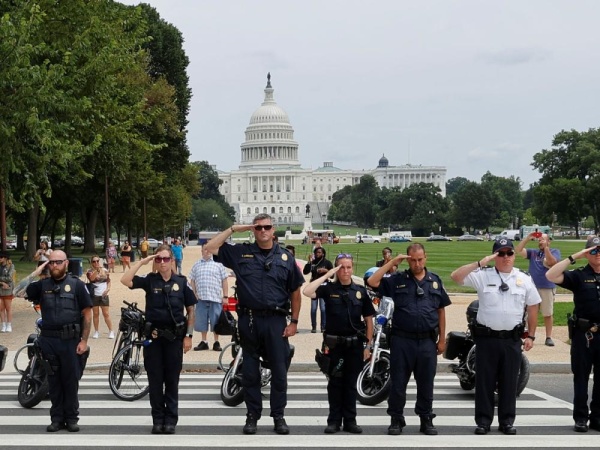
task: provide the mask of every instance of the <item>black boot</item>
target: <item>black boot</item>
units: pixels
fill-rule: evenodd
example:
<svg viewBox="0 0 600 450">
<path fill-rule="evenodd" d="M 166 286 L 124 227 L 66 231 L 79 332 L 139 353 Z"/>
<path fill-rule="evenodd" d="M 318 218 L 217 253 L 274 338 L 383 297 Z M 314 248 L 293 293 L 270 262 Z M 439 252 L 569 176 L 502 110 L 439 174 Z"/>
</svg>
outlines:
<svg viewBox="0 0 600 450">
<path fill-rule="evenodd" d="M 388 428 L 388 435 L 399 435 L 402 433 L 402 429 L 406 426 L 405 419 L 402 417 L 392 417 L 390 426 Z"/>
<path fill-rule="evenodd" d="M 432 420 L 435 416 L 436 415 L 433 415 L 429 416 L 421 416 L 420 419 L 421 426 L 420 427 L 420 432 L 424 433 L 426 435 L 437 435 L 438 433 L 437 429 L 435 427 L 432 422 Z"/>
</svg>

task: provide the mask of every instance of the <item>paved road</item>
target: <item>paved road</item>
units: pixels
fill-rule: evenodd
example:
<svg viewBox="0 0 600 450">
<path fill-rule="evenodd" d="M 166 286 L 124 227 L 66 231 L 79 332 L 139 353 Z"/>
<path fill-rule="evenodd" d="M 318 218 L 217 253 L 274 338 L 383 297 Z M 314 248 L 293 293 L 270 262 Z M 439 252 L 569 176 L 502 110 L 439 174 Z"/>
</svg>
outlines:
<svg viewBox="0 0 600 450">
<path fill-rule="evenodd" d="M 437 378 L 434 407 L 438 417 L 434 421 L 440 432 L 439 436 L 424 436 L 418 432 L 418 418 L 412 412 L 416 395 L 414 382 L 410 384 L 406 427 L 402 436 L 386 436 L 389 421 L 384 404 L 374 407 L 359 406 L 358 422 L 364 429 L 363 435 L 352 435 L 342 432 L 335 435 L 323 435 L 327 414 L 326 385 L 323 375 L 316 373 L 291 373 L 289 377 L 289 399 L 286 416 L 292 434 L 280 437 L 273 432 L 267 401 L 265 415 L 259 423 L 259 433 L 254 436 L 244 436 L 241 431 L 245 418 L 245 407 L 230 408 L 222 404 L 218 395 L 223 373 L 187 374 L 182 376 L 180 392 L 180 419 L 176 435 L 150 435 L 151 420 L 148 398 L 129 403 L 116 400 L 108 387 L 106 373 L 86 373 L 81 383 L 80 395 L 81 433 L 60 432 L 52 434 L 44 432 L 49 420 L 47 400 L 34 409 L 22 409 L 16 400 L 17 374 L 0 374 L 0 448 L 82 447 L 91 448 L 121 448 L 169 446 L 187 448 L 276 448 L 375 448 L 398 447 L 429 448 L 554 448 L 597 447 L 600 433 L 592 431 L 584 435 L 572 432 L 572 404 L 542 391 L 527 388 L 518 401 L 517 436 L 504 436 L 495 429 L 488 436 L 474 436 L 473 431 L 473 393 L 461 390 L 454 375 L 440 374 Z M 557 374 L 563 384 L 568 385 L 570 376 Z"/>
</svg>

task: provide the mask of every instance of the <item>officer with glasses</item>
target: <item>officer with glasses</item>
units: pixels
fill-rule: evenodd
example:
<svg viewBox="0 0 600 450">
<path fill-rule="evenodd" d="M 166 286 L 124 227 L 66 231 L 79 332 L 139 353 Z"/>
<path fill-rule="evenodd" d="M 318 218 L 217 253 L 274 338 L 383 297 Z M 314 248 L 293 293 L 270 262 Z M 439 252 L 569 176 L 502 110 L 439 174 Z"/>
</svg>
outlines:
<svg viewBox="0 0 600 450">
<path fill-rule="evenodd" d="M 417 399 L 414 412 L 420 417 L 420 432 L 430 436 L 439 434 L 432 421 L 435 416 L 433 412 L 433 394 L 438 355 L 444 352 L 446 333 L 445 308 L 451 304 L 450 300 L 443 286 L 441 278 L 426 268 L 427 257 L 424 246 L 418 242 L 408 246 L 406 255 L 400 254 L 388 261 L 367 279 L 368 284 L 374 288 L 378 287 L 380 296 L 392 297 L 394 304 L 390 348 L 390 372 L 392 383 L 387 412 L 391 418 L 388 435 L 400 435 L 405 425 L 404 409 L 406 402 L 406 389 L 412 373 L 417 385 Z M 410 269 L 387 276 L 394 265 L 400 265 L 405 259 Z"/>
<path fill-rule="evenodd" d="M 571 338 L 571 369 L 573 373 L 574 395 L 573 406 L 574 432 L 588 432 L 588 419 L 590 428 L 600 432 L 600 386 L 596 386 L 597 379 L 595 375 L 591 402 L 588 409 L 588 383 L 592 369 L 597 373 L 600 367 L 600 237 L 595 236 L 588 239 L 584 249 L 562 260 L 548 270 L 546 276 L 548 280 L 560 286 L 573 292 L 574 312 L 569 321 L 569 334 Z M 573 270 L 567 270 L 570 264 L 575 264 L 577 259 L 587 259 L 587 265 Z"/>
<path fill-rule="evenodd" d="M 244 389 L 244 398 L 247 408 L 246 423 L 243 429 L 243 434 L 256 434 L 257 424 L 262 412 L 261 382 L 259 356 L 266 357 L 270 364 L 272 374 L 270 400 L 271 412 L 274 422 L 274 429 L 277 434 L 289 434 L 289 429 L 284 417 L 284 412 L 287 401 L 287 372 L 290 361 L 290 347 L 287 338 L 296 334 L 301 302 L 300 288 L 304 281 L 304 277 L 298 267 L 292 254 L 273 240 L 274 230 L 271 217 L 267 214 L 259 214 L 253 219 L 253 223 L 245 225 L 236 224 L 216 236 L 205 244 L 206 250 L 218 257 L 219 262 L 232 270 L 236 276 L 238 304 L 238 329 L 244 354 L 244 362 L 242 368 L 242 382 Z M 234 232 L 254 231 L 255 243 L 230 245 L 225 243 Z M 291 319 L 289 325 L 286 318 L 291 307 Z"/>
<path fill-rule="evenodd" d="M 145 333 L 150 345 L 144 346 L 144 363 L 148 377 L 151 412 L 153 421 L 152 434 L 175 434 L 178 421 L 178 387 L 184 354 L 191 350 L 195 316 L 195 307 L 197 300 L 185 277 L 177 274 L 171 249 L 168 245 L 160 245 L 154 254 L 135 263 L 121 278 L 121 283 L 131 289 L 143 289 L 146 294 L 146 328 Z M 145 276 L 136 275 L 139 269 L 150 262 L 154 262 L 154 270 Z"/>
<path fill-rule="evenodd" d="M 478 261 L 464 265 L 452 272 L 451 277 L 458 284 L 472 287 L 476 289 L 479 301 L 476 323 L 471 329 L 477 347 L 475 364 L 477 369 L 475 401 L 475 434 L 484 435 L 488 433 L 494 416 L 494 394 L 497 386 L 498 394 L 498 413 L 499 431 L 507 435 L 515 435 L 517 431 L 515 427 L 517 384 L 520 365 L 522 347 L 526 352 L 533 347 L 537 322 L 538 305 L 542 301 L 531 278 L 527 273 L 514 268 L 515 254 L 513 242 L 505 238 L 500 238 L 493 243 L 493 254 L 485 257 Z M 522 342 L 525 312 L 527 316 L 528 337 Z M 486 267 L 490 261 L 496 262 L 494 267 Z"/>
</svg>

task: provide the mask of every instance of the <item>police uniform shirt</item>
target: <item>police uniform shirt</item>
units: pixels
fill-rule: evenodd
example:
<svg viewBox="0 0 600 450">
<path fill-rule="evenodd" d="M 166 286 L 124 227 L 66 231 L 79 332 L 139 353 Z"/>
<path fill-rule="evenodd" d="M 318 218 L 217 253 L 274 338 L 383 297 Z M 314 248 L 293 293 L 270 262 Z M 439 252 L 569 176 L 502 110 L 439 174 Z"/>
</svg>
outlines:
<svg viewBox="0 0 600 450">
<path fill-rule="evenodd" d="M 477 322 L 496 331 L 510 330 L 523 322 L 526 306 L 536 305 L 541 302 L 540 296 L 530 276 L 521 270 L 513 268 L 509 274 L 498 273 L 494 267 L 488 267 L 472 271 L 465 279 L 463 285 L 472 287 L 476 289 L 479 297 L 479 307 L 477 315 Z M 503 280 L 509 289 L 505 291 L 500 290 Z"/>
<path fill-rule="evenodd" d="M 289 302 L 290 293 L 295 291 L 303 284 L 304 280 L 302 273 L 298 267 L 292 254 L 275 243 L 269 252 L 263 252 L 257 244 L 241 244 L 233 245 L 225 243 L 220 247 L 218 255 L 220 261 L 224 266 L 233 270 L 236 276 L 236 291 L 240 306 L 258 310 L 273 310 L 277 308 L 286 308 Z"/>
<path fill-rule="evenodd" d="M 392 324 L 392 328 L 406 332 L 417 333 L 429 332 L 439 326 L 439 316 L 438 309 L 448 307 L 451 303 L 450 298 L 444 288 L 441 279 L 434 273 L 427 271 L 425 277 L 419 282 L 414 278 L 408 269 L 403 272 L 397 272 L 381 280 L 379 291 L 380 296 L 392 297 L 394 304 L 394 310 Z M 423 295 L 417 294 L 418 286 L 423 290 Z"/>
<path fill-rule="evenodd" d="M 68 275 L 59 281 L 51 278 L 34 282 L 29 285 L 26 290 L 26 298 L 34 303 L 40 305 L 44 324 L 47 329 L 60 327 L 74 322 L 71 320 L 62 321 L 61 319 L 70 317 L 61 313 L 61 311 L 67 311 L 75 309 L 80 314 L 82 310 L 93 307 L 93 303 L 89 293 L 84 283 L 76 277 Z M 71 278 L 74 282 L 67 283 L 68 278 Z M 52 297 L 45 294 L 52 293 Z"/>
<path fill-rule="evenodd" d="M 584 267 L 569 271 L 563 272 L 564 279 L 560 286 L 573 292 L 574 310 L 575 317 L 586 319 L 596 323 L 600 323 L 600 274 L 596 274 L 589 264 Z"/>
<path fill-rule="evenodd" d="M 316 291 L 316 297 L 324 299 L 327 321 L 327 334 L 341 336 L 349 336 L 356 335 L 358 330 L 364 331 L 365 327 L 363 322 L 363 318 L 375 315 L 375 311 L 369 296 L 365 288 L 354 283 L 347 285 L 329 281 L 319 286 Z"/>
<path fill-rule="evenodd" d="M 172 273 L 171 278 L 166 282 L 159 273 L 150 273 L 145 276 L 133 276 L 131 289 L 142 288 L 146 293 L 146 307 L 145 312 L 147 321 L 159 328 L 171 328 L 186 321 L 185 314 L 185 307 L 196 305 L 197 301 L 194 293 L 188 285 L 186 277 L 178 275 Z"/>
</svg>

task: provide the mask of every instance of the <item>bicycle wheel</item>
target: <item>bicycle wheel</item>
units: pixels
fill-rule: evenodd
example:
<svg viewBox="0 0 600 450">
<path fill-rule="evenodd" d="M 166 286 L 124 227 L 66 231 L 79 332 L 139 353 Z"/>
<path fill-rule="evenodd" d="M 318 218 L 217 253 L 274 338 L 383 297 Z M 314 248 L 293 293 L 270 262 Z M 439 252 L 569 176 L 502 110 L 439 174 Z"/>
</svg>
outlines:
<svg viewBox="0 0 600 450">
<path fill-rule="evenodd" d="M 142 398 L 148 393 L 149 389 L 148 378 L 144 367 L 143 344 L 140 342 L 134 342 L 120 350 L 112 361 L 109 371 L 109 383 L 111 390 L 116 397 L 122 400 L 129 401 L 133 401 Z"/>
<path fill-rule="evenodd" d="M 22 375 L 18 388 L 18 400 L 21 405 L 26 408 L 32 408 L 40 403 L 48 395 L 49 387 L 46 372 L 42 364 L 37 359 L 35 355 L 31 362 Z"/>
</svg>

